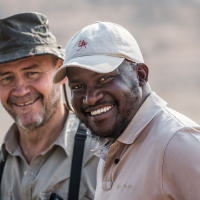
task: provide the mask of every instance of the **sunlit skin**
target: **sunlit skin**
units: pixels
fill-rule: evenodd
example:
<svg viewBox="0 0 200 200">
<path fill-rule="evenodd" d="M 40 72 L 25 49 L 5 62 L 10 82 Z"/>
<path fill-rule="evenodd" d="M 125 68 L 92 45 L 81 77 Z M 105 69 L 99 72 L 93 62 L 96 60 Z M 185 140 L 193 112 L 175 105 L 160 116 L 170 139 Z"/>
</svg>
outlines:
<svg viewBox="0 0 200 200">
<path fill-rule="evenodd" d="M 13 118 L 17 124 L 20 134 L 20 145 L 27 161 L 30 162 L 34 156 L 47 148 L 60 134 L 66 118 L 66 113 L 61 98 L 61 88 L 59 84 L 55 85 L 52 81 L 55 72 L 62 64 L 62 60 L 58 60 L 56 64 L 54 64 L 50 55 L 46 55 L 42 56 L 38 56 L 30 57 L 7 63 L 0 64 L 0 98 L 3 106 Z"/>
<path fill-rule="evenodd" d="M 77 67 L 67 67 L 66 70 L 67 76 L 69 80 L 69 85 L 72 91 L 72 105 L 75 111 L 78 116 L 90 129 L 93 135 L 102 138 L 106 137 L 110 137 L 115 139 L 119 137 L 130 122 L 136 113 L 142 103 L 144 99 L 142 88 L 147 82 L 148 74 L 148 68 L 143 64 L 139 64 L 136 68 L 136 65 L 130 62 L 125 60 L 117 69 L 112 72 L 104 74 L 91 71 Z"/>
</svg>

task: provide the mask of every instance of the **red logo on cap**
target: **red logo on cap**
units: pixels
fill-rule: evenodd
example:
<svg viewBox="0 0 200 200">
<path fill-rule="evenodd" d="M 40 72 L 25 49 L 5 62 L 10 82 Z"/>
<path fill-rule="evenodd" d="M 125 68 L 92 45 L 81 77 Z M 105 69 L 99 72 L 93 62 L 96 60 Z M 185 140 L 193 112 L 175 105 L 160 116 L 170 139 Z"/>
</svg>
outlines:
<svg viewBox="0 0 200 200">
<path fill-rule="evenodd" d="M 83 47 L 87 48 L 86 47 L 87 43 L 83 40 L 80 40 L 78 46 L 79 47 L 81 48 L 76 51 L 78 51 Z"/>
</svg>

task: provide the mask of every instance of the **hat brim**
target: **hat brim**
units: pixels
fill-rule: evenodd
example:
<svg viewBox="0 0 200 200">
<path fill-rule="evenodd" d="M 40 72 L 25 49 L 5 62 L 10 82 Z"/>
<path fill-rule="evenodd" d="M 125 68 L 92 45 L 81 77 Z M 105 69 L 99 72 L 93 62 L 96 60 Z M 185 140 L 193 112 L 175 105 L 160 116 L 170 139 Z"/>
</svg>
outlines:
<svg viewBox="0 0 200 200">
<path fill-rule="evenodd" d="M 69 67 L 78 67 L 86 69 L 92 71 L 102 73 L 108 73 L 114 70 L 123 62 L 125 58 L 117 57 L 102 55 L 94 55 L 90 56 L 87 56 L 79 57 L 72 59 L 67 62 L 63 62 L 65 63 L 58 69 L 54 75 L 53 81 L 54 83 L 58 83 L 63 80 L 66 76 L 66 68 Z"/>
<path fill-rule="evenodd" d="M 59 58 L 63 60 L 64 60 L 64 50 L 60 48 L 60 49 L 54 46 L 44 45 L 40 45 L 36 46 L 27 46 L 16 49 L 15 49 L 1 53 L 0 54 L 0 64 L 3 63 L 11 62 L 20 59 L 32 56 L 46 55 L 47 54 L 54 55 Z"/>
</svg>

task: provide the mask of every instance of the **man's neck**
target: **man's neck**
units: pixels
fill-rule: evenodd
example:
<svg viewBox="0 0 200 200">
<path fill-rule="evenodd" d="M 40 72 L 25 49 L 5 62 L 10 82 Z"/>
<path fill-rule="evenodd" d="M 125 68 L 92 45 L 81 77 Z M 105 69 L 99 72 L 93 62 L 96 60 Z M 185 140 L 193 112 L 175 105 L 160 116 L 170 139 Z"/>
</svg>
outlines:
<svg viewBox="0 0 200 200">
<path fill-rule="evenodd" d="M 20 136 L 19 143 L 24 156 L 28 164 L 29 163 L 30 163 L 34 157 L 48 149 L 56 140 L 58 138 L 62 131 L 64 127 L 69 111 L 65 109 L 63 105 L 61 105 L 61 106 L 47 123 L 43 126 L 33 131 L 29 132 L 27 132 L 19 128 Z"/>
</svg>

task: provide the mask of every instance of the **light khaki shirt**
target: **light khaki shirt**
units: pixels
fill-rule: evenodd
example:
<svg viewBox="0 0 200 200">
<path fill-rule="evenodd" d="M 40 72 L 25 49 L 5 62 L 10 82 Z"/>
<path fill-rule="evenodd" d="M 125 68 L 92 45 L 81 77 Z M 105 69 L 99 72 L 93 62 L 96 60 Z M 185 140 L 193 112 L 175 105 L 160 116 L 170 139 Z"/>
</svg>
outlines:
<svg viewBox="0 0 200 200">
<path fill-rule="evenodd" d="M 34 158 L 29 166 L 23 157 L 18 141 L 19 136 L 16 124 L 12 126 L 6 135 L 2 147 L 3 156 L 5 156 L 5 152 L 9 153 L 7 159 L 3 175 L 1 190 L 1 200 L 49 200 L 50 194 L 54 192 L 59 195 L 65 200 L 67 199 L 72 155 L 74 142 L 74 136 L 77 130 L 79 122 L 78 118 L 74 114 L 70 113 L 66 122 L 64 129 L 58 139 L 53 143 L 49 149 Z M 88 136 L 85 145 L 82 173 L 79 197 L 80 200 L 86 200 L 93 199 L 96 185 L 96 170 L 99 159 L 91 154 L 90 150 L 96 146 L 96 142 Z"/>
<path fill-rule="evenodd" d="M 200 200 L 200 127 L 194 122 L 182 115 L 166 107 L 166 103 L 153 92 L 142 105 L 137 113 L 121 136 L 112 144 L 105 144 L 109 141 L 105 141 L 92 151 L 101 158 L 98 168 L 97 175 L 97 187 L 95 195 L 95 200 Z M 114 159 L 119 159 L 119 163 Z"/>
</svg>

